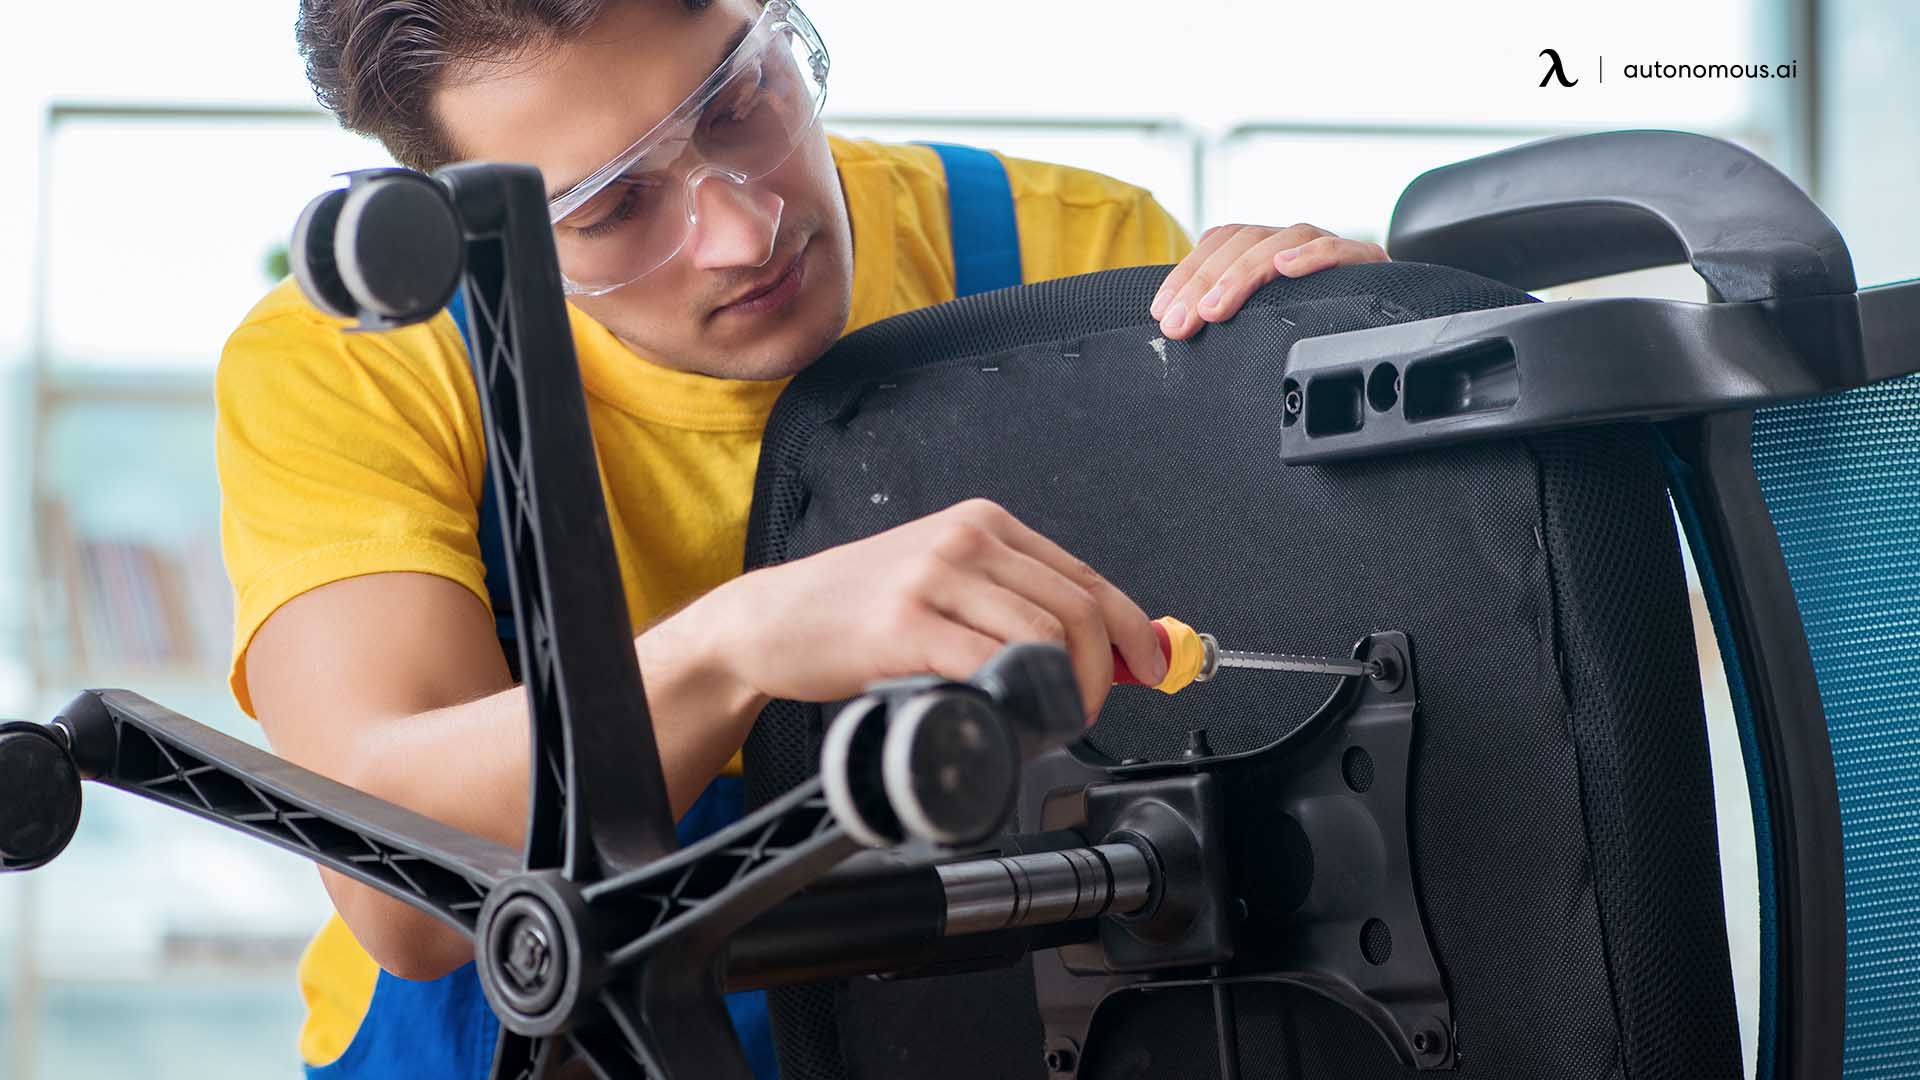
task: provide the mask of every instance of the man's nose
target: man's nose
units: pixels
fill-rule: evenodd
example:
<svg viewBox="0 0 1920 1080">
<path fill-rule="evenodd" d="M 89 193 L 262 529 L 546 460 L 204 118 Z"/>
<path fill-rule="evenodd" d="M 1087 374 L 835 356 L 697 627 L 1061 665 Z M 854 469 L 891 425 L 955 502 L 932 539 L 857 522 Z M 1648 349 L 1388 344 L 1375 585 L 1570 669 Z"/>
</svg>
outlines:
<svg viewBox="0 0 1920 1080">
<path fill-rule="evenodd" d="M 701 270 L 731 269 L 763 266 L 772 259 L 785 201 L 780 196 L 751 184 L 737 184 L 720 177 L 705 177 L 695 183 L 696 223 L 690 245 L 694 265 Z"/>
</svg>

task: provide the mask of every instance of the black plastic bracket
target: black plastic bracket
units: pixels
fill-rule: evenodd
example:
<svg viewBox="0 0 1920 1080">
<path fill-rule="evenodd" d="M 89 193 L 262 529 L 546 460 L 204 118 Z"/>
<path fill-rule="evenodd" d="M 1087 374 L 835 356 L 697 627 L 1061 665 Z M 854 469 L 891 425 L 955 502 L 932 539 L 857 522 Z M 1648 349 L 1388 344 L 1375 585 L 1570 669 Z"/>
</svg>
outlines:
<svg viewBox="0 0 1920 1080">
<path fill-rule="evenodd" d="M 1165 852 L 1168 831 L 1191 828 L 1195 864 L 1160 878 L 1203 898 L 1191 911 L 1176 910 L 1191 899 L 1160 894 L 1136 917 L 1104 919 L 1098 941 L 1034 954 L 1036 992 L 1047 1036 L 1046 1063 L 1053 1078 L 1076 1077 L 1087 1059 L 1088 1038 L 1100 1008 L 1117 994 L 1266 981 L 1304 987 L 1340 1003 L 1368 1022 L 1405 1065 L 1426 1071 L 1455 1066 L 1452 1005 L 1428 936 L 1413 874 L 1407 824 L 1412 742 L 1418 698 L 1408 638 L 1399 632 L 1381 632 L 1360 641 L 1353 655 L 1388 660 L 1385 676 L 1343 678 L 1325 703 L 1294 732 L 1264 747 L 1236 755 L 1199 753 L 1172 762 L 1120 765 L 1057 752 L 1030 766 L 1023 787 L 1020 824 L 1024 830 L 1073 828 L 1095 844 L 1153 831 L 1153 847 Z M 1229 996 L 1216 989 L 1223 1076 L 1239 1075 Z"/>
<path fill-rule="evenodd" d="M 1283 462 L 1297 464 L 1385 454 L 1613 421 L 1647 421 L 1749 408 L 1838 392 L 1920 369 L 1913 335 L 1920 330 L 1920 281 L 1837 295 L 1714 304 L 1613 298 L 1516 305 L 1303 339 L 1290 349 L 1279 417 Z"/>
<path fill-rule="evenodd" d="M 1712 305 L 1638 299 L 1595 299 L 1497 308 L 1300 340 L 1291 349 L 1283 386 L 1282 459 L 1289 463 L 1313 462 L 1455 443 L 1617 419 L 1654 419 L 1816 395 L 1859 383 L 1858 371 L 1824 372 L 1812 369 L 1780 328 L 1775 304 Z M 1849 347 L 1814 353 L 1824 359 L 1860 353 L 1854 296 L 1803 301 L 1797 324 L 1819 323 Z"/>
</svg>

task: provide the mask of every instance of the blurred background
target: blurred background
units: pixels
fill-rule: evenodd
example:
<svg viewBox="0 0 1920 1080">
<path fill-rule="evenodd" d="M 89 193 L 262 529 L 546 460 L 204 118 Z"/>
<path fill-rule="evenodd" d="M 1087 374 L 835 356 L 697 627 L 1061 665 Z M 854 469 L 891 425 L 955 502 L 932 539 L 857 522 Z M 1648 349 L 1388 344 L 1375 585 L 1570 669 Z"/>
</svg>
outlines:
<svg viewBox="0 0 1920 1080">
<path fill-rule="evenodd" d="M 1550 134 L 1627 127 L 1682 128 L 1749 146 L 1811 192 L 1848 238 L 1862 286 L 1920 275 L 1920 121 L 1911 80 L 1920 56 L 1920 6 L 1900 0 L 1626 0 L 1600 5 L 1110 0 L 1102 4 L 992 0 L 940 5 L 858 0 L 806 2 L 834 55 L 829 126 L 884 139 L 945 138 L 1098 169 L 1148 187 L 1193 230 L 1224 221 L 1311 222 L 1343 234 L 1381 241 L 1397 193 L 1422 170 Z M 0 514 L 0 715 L 45 719 L 80 686 L 124 685 L 248 740 L 260 738 L 224 690 L 231 605 L 219 559 L 210 382 L 224 336 L 284 269 L 278 252 L 301 206 L 339 171 L 387 163 L 380 148 L 341 132 L 313 106 L 292 41 L 293 3 L 211 0 L 182 5 L 103 0 L 87 5 L 13 5 L 0 41 Z M 80 836 L 49 869 L 0 881 L 0 1078 L 295 1077 L 299 1004 L 292 972 L 300 947 L 328 910 L 314 871 L 298 858 L 91 785 Z M 1712 709 L 1731 933 L 1747 1032 L 1753 1021 L 1753 848 L 1738 754 L 1722 706 Z M 1798 63 L 1794 80 L 1625 80 L 1626 63 Z M 1559 296 L 1611 291 L 1702 298 L 1691 272 L 1668 269 L 1561 290 Z M 1546 47 L 1558 49 L 1577 87 L 1540 86 Z M 1716 662 L 1703 666 L 1709 696 L 1725 702 Z"/>
</svg>

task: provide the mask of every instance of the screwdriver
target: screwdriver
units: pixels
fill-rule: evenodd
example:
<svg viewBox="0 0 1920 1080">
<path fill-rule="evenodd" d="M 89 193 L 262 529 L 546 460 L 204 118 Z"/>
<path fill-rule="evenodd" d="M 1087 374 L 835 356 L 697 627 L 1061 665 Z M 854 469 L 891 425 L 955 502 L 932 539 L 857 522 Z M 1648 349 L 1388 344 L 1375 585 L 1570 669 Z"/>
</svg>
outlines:
<svg viewBox="0 0 1920 1080">
<path fill-rule="evenodd" d="M 1152 622 L 1163 657 L 1168 661 L 1168 674 L 1153 688 L 1172 694 L 1192 684 L 1209 680 L 1223 667 L 1233 667 L 1327 675 L 1380 677 L 1384 668 L 1379 660 L 1314 657 L 1277 653 L 1223 650 L 1214 635 L 1198 632 L 1183 622 L 1170 616 L 1164 616 Z M 1113 652 L 1116 685 L 1146 685 L 1130 670 L 1116 647 Z"/>
</svg>

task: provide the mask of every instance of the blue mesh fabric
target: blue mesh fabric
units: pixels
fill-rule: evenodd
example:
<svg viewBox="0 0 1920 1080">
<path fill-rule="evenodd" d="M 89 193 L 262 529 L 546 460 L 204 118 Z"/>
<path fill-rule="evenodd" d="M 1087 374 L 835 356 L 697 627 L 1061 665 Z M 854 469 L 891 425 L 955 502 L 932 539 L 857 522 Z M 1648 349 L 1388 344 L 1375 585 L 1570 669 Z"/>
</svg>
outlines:
<svg viewBox="0 0 1920 1080">
<path fill-rule="evenodd" d="M 1847 907 L 1847 988 L 1844 1075 L 1850 1080 L 1920 1076 L 1920 985 L 1914 977 L 1920 970 L 1920 377 L 1910 377 L 1807 403 L 1776 407 L 1755 414 L 1754 462 L 1800 607 L 1829 729 L 1842 819 Z"/>
</svg>

